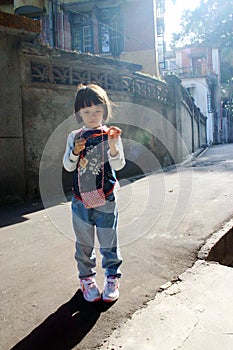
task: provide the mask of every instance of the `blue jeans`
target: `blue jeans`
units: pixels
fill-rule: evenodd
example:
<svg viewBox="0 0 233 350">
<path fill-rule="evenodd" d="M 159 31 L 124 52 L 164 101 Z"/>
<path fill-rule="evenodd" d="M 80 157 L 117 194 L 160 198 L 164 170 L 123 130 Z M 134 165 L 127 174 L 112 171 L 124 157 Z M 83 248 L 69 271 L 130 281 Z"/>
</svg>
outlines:
<svg viewBox="0 0 233 350">
<path fill-rule="evenodd" d="M 84 207 L 83 203 L 74 197 L 72 199 L 72 214 L 73 226 L 76 237 L 76 248 L 75 259 L 76 259 L 79 272 L 79 278 L 83 278 L 95 275 L 96 259 L 94 243 L 95 241 L 95 231 L 100 245 L 100 252 L 102 256 L 102 266 L 105 271 L 105 276 L 113 275 L 121 278 L 121 272 L 119 268 L 122 263 L 122 260 L 119 247 L 117 226 L 118 222 L 118 212 L 116 202 L 107 200 L 103 206 L 95 208 L 88 209 Z"/>
</svg>

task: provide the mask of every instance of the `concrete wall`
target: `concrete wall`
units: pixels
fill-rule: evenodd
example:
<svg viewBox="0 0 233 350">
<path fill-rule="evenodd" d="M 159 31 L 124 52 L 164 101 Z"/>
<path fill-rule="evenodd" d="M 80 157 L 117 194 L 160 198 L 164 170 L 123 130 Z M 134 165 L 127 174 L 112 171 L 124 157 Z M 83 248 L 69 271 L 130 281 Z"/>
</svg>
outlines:
<svg viewBox="0 0 233 350">
<path fill-rule="evenodd" d="M 68 133 L 77 126 L 72 116 L 74 96 L 78 82 L 95 81 L 106 89 L 111 99 L 119 104 L 117 111 L 117 115 L 112 122 L 123 125 L 125 139 L 142 142 L 144 152 L 148 149 L 154 154 L 157 160 L 157 166 L 165 166 L 178 162 L 205 142 L 205 122 L 203 118 L 200 130 L 200 118 L 189 96 L 184 94 L 184 89 L 176 77 L 172 77 L 165 83 L 143 74 L 135 72 L 141 70 L 141 66 L 126 62 L 116 61 L 87 54 L 80 54 L 42 47 L 38 43 L 30 44 L 33 37 L 24 33 L 23 38 L 14 32 L 4 33 L 0 31 L 0 42 L 2 55 L 0 59 L 2 74 L 0 94 L 2 103 L 0 107 L 1 119 L 1 162 L 0 187 L 1 201 L 17 200 L 39 196 L 39 167 L 46 148 L 48 155 L 46 153 L 48 169 L 56 175 L 57 161 L 61 172 L 62 166 L 61 161 Z M 145 172 L 154 169 L 156 165 L 149 162 L 142 162 L 146 159 L 141 152 L 136 160 Z M 127 169 L 123 172 L 122 176 L 132 175 L 133 170 L 132 161 Z M 58 138 L 55 143 L 51 142 L 51 137 L 56 129 Z M 130 145 L 126 143 L 126 156 L 130 151 Z M 64 184 L 71 180 L 65 175 Z M 58 129 L 64 124 L 62 132 Z M 127 122 L 131 117 L 132 125 Z M 48 143 L 51 148 L 48 153 Z"/>
<path fill-rule="evenodd" d="M 158 69 L 156 65 L 157 60 L 156 55 L 156 27 L 154 13 L 153 1 L 146 1 L 146 6 L 144 1 L 134 1 L 132 2 L 126 2 L 122 7 L 123 18 L 124 36 L 124 49 L 120 56 L 121 59 L 127 61 L 136 63 L 140 62 L 143 66 L 142 70 L 146 73 L 157 76 Z"/>
<path fill-rule="evenodd" d="M 136 63 L 140 62 L 143 66 L 143 72 L 150 74 L 155 76 L 156 74 L 156 51 L 153 49 L 148 50 L 144 49 L 143 51 L 123 51 L 120 56 L 120 59 L 123 60 L 131 62 Z"/>
<path fill-rule="evenodd" d="M 207 94 L 211 92 L 208 86 L 207 82 L 206 77 L 201 77 L 197 79 L 191 78 L 186 78 L 182 80 L 182 84 L 187 88 L 191 88 L 191 94 L 194 99 L 195 104 L 201 109 L 204 115 L 208 115 L 207 104 Z"/>
<path fill-rule="evenodd" d="M 24 159 L 24 147 L 22 111 L 22 98 L 20 74 L 19 60 L 18 59 L 17 48 L 20 37 L 11 32 L 0 30 L 0 48 L 1 52 L 0 59 L 0 73 L 1 77 L 0 82 L 0 99 L 1 103 L 0 108 L 0 118 L 1 122 L 0 135 L 0 162 L 1 166 L 0 195 L 1 200 L 7 199 L 13 195 L 17 199 L 21 198 L 25 192 Z"/>
</svg>

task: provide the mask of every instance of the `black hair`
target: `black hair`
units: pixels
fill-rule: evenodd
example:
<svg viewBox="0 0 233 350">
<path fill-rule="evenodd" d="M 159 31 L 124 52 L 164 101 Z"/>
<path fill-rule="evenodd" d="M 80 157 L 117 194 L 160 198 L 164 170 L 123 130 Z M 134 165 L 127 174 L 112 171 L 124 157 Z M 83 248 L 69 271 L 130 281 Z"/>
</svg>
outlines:
<svg viewBox="0 0 233 350">
<path fill-rule="evenodd" d="M 76 117 L 78 122 L 81 122 L 82 120 L 79 114 L 80 109 L 94 105 L 102 105 L 104 109 L 103 121 L 104 120 L 105 121 L 111 117 L 112 108 L 112 103 L 109 98 L 106 92 L 103 88 L 96 84 L 90 84 L 86 85 L 80 84 L 79 86 L 78 84 L 77 92 L 74 105 L 74 109 Z"/>
</svg>

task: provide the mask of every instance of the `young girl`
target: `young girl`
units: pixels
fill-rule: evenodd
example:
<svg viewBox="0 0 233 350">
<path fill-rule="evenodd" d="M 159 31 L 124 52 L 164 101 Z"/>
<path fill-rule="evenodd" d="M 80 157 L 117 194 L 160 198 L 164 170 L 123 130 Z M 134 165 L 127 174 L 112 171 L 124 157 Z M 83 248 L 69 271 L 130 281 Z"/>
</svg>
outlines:
<svg viewBox="0 0 233 350">
<path fill-rule="evenodd" d="M 63 160 L 64 168 L 70 172 L 74 171 L 73 185 L 72 214 L 73 226 L 76 237 L 76 252 L 75 256 L 79 272 L 80 284 L 85 300 L 92 302 L 101 300 L 101 294 L 95 280 L 96 257 L 94 247 L 95 231 L 99 242 L 102 259 L 102 266 L 105 271 L 104 289 L 102 295 L 103 300 L 109 302 L 115 301 L 119 296 L 119 280 L 121 273 L 119 268 L 122 263 L 118 242 L 117 232 L 118 214 L 114 191 L 117 182 L 115 171 L 122 169 L 125 163 L 120 129 L 114 126 L 108 127 L 102 124 L 111 116 L 111 103 L 105 91 L 97 84 L 79 85 L 74 105 L 75 113 L 78 122 L 84 122 L 82 129 L 72 131 L 68 136 L 66 149 Z"/>
</svg>

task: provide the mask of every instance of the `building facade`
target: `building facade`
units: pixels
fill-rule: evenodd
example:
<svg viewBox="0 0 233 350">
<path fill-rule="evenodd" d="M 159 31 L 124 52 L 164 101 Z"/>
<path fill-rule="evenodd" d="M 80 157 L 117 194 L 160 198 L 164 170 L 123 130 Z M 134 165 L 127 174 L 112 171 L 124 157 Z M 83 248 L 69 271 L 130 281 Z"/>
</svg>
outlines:
<svg viewBox="0 0 233 350">
<path fill-rule="evenodd" d="M 159 68 L 164 65 L 164 7 L 165 0 L 80 0 L 12 0 L 8 1 L 0 0 L 0 11 L 9 11 L 19 15 L 40 19 L 42 24 L 41 36 L 41 40 L 51 47 L 55 47 L 67 50 L 73 50 L 82 53 L 91 53 L 143 65 L 143 72 L 155 76 L 159 76 Z"/>
<path fill-rule="evenodd" d="M 207 118 L 207 144 L 220 143 L 225 129 L 221 107 L 221 85 L 219 47 L 208 47 L 201 45 L 196 45 L 194 46 L 189 46 L 175 49 L 175 51 L 167 54 L 166 67 L 163 74 L 169 74 L 173 73 L 179 76 L 182 81 L 183 86 L 187 89 L 194 100 L 194 103 L 199 107 L 201 111 Z"/>
</svg>

